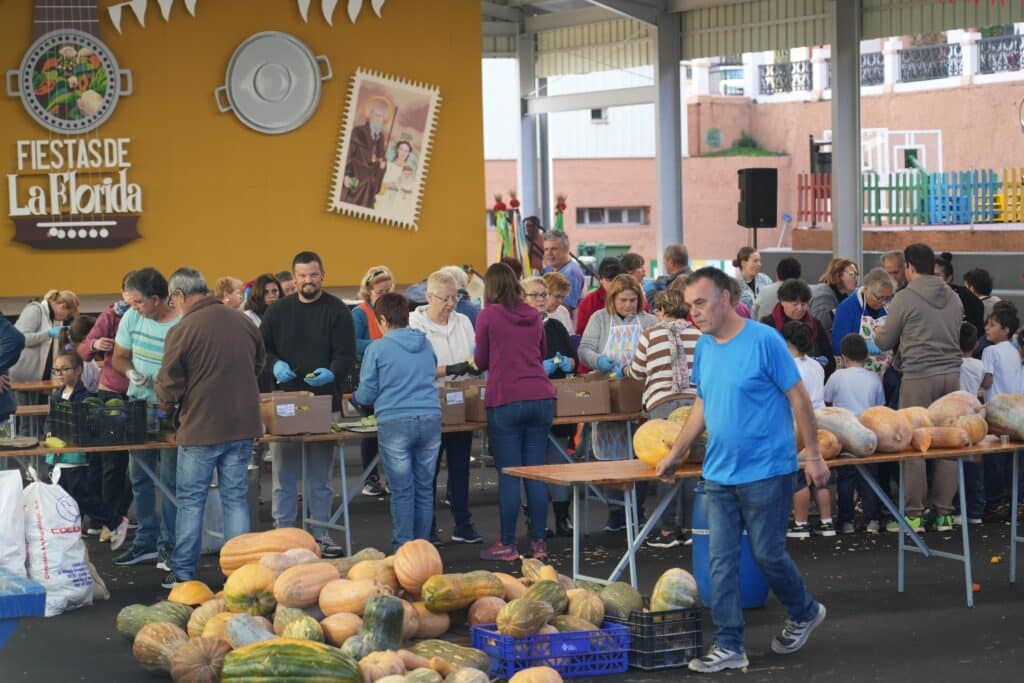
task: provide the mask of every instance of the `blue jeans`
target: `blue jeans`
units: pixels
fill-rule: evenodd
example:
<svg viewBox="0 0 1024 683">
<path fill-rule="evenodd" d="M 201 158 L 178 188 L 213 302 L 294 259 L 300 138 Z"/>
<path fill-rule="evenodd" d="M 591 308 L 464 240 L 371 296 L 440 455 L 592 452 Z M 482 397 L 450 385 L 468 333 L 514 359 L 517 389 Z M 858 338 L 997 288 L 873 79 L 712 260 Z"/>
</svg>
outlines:
<svg viewBox="0 0 1024 683">
<path fill-rule="evenodd" d="M 555 399 L 512 402 L 501 406 L 487 408 L 487 421 L 492 454 L 498 473 L 500 524 L 500 541 L 506 545 L 515 544 L 517 521 L 521 501 L 520 488 L 525 483 L 533 540 L 542 540 L 546 539 L 547 503 L 547 492 L 545 483 L 533 480 L 522 480 L 503 474 L 504 467 L 542 465 L 546 463 L 547 437 L 554 415 Z"/>
<path fill-rule="evenodd" d="M 161 547 L 169 549 L 173 547 L 175 537 L 176 507 L 167 495 L 161 495 L 161 511 L 159 519 L 156 512 L 156 485 L 139 465 L 142 461 L 152 470 L 158 473 L 161 483 L 176 496 L 177 448 L 130 452 L 129 475 L 131 484 L 138 527 L 133 543 L 134 549 L 151 552 Z"/>
<path fill-rule="evenodd" d="M 980 463 L 964 460 L 963 466 L 966 502 L 967 508 L 967 517 L 978 519 L 982 518 L 986 505 L 984 461 Z M 959 496 L 955 496 L 953 501 L 954 509 L 959 513 Z"/>
<path fill-rule="evenodd" d="M 188 580 L 194 577 L 200 555 L 204 510 L 214 470 L 216 470 L 223 511 L 225 541 L 250 531 L 250 518 L 247 498 L 248 484 L 248 465 L 251 459 L 253 440 L 248 439 L 201 446 L 180 446 L 178 450 L 177 475 L 177 488 L 178 506 L 176 524 L 176 541 L 170 564 L 171 570 L 179 580 Z"/>
<path fill-rule="evenodd" d="M 296 442 L 271 442 L 273 492 L 272 497 L 272 515 L 277 528 L 295 526 L 298 511 L 297 488 L 300 484 L 302 472 L 301 444 Z M 331 468 L 334 458 L 334 446 L 329 443 L 307 443 L 307 477 L 309 484 L 309 506 L 311 519 L 326 523 L 330 517 L 333 494 L 331 490 Z M 319 539 L 329 539 L 327 529 L 314 528 L 313 534 Z"/>
<path fill-rule="evenodd" d="M 837 524 L 853 523 L 855 507 L 854 500 L 854 492 L 859 491 L 861 496 L 864 518 L 867 522 L 874 521 L 881 522 L 881 502 L 876 495 L 859 474 L 854 466 L 840 466 L 835 468 L 838 504 Z M 878 469 L 878 464 L 864 466 L 877 481 Z"/>
<path fill-rule="evenodd" d="M 712 586 L 712 619 L 717 628 L 713 639 L 719 646 L 737 652 L 744 652 L 744 624 L 741 603 L 739 561 L 742 529 L 746 527 L 753 556 L 773 592 L 786 609 L 790 620 L 800 622 L 810 621 L 816 614 L 817 604 L 807 590 L 796 566 L 786 550 L 786 534 L 795 481 L 793 473 L 739 485 L 724 485 L 706 481 L 710 543 L 710 570 Z"/>
<path fill-rule="evenodd" d="M 451 432 L 440 435 L 439 455 L 436 463 L 432 489 L 434 499 L 436 499 L 437 478 L 440 471 L 440 452 L 444 451 L 447 463 L 447 491 L 450 498 L 455 532 L 468 532 L 472 522 L 472 516 L 469 509 L 470 458 L 473 436 L 473 432 Z"/>
<path fill-rule="evenodd" d="M 438 415 L 399 418 L 378 423 L 378 441 L 381 458 L 391 491 L 390 503 L 393 529 L 392 547 L 396 549 L 406 542 L 415 539 L 429 539 L 432 524 L 434 499 L 433 488 L 437 461 L 441 440 L 441 421 Z"/>
</svg>

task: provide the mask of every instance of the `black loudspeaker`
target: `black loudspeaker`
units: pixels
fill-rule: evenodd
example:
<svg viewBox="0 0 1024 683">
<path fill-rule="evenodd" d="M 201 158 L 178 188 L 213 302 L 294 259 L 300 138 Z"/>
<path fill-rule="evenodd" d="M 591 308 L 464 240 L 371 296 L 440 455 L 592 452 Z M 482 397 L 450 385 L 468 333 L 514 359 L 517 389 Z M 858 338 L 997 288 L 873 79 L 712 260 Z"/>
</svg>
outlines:
<svg viewBox="0 0 1024 683">
<path fill-rule="evenodd" d="M 738 181 L 740 193 L 740 199 L 738 205 L 738 224 L 748 228 L 773 228 L 777 226 L 777 168 L 747 168 L 738 170 Z"/>
</svg>

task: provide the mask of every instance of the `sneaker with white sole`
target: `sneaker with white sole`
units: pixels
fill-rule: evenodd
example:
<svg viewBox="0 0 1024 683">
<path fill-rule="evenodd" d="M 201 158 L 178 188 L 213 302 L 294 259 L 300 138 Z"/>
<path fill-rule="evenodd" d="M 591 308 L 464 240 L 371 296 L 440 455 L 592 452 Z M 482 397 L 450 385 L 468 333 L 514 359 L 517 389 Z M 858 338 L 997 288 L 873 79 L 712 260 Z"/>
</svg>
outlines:
<svg viewBox="0 0 1024 683">
<path fill-rule="evenodd" d="M 808 524 L 794 521 L 790 523 L 787 533 L 787 538 L 803 540 L 810 538 L 810 528 Z"/>
<path fill-rule="evenodd" d="M 825 522 L 819 521 L 812 528 L 813 535 L 825 537 L 832 537 L 836 536 L 836 529 L 834 523 L 830 521 Z"/>
<path fill-rule="evenodd" d="M 855 526 L 853 522 L 842 522 L 837 530 L 839 534 L 844 535 L 851 535 L 855 533 Z"/>
<path fill-rule="evenodd" d="M 801 649 L 806 643 L 812 631 L 826 619 L 827 611 L 824 605 L 818 603 L 816 614 L 808 622 L 794 622 L 787 619 L 781 633 L 773 638 L 770 649 L 777 654 L 792 654 Z"/>
<path fill-rule="evenodd" d="M 865 528 L 866 533 L 873 535 L 879 535 L 881 528 L 881 524 L 879 520 L 870 520 L 867 524 Z"/>
<path fill-rule="evenodd" d="M 174 573 L 170 572 L 171 573 L 166 574 L 161 584 L 161 587 L 168 590 L 173 588 L 180 583 L 185 581 L 178 579 Z"/>
<path fill-rule="evenodd" d="M 156 550 L 144 550 L 137 548 L 133 546 L 112 560 L 112 564 L 119 566 L 130 566 L 157 559 L 158 554 Z"/>
<path fill-rule="evenodd" d="M 128 531 L 128 521 L 127 517 L 122 517 L 120 522 L 116 528 L 112 531 L 108 531 L 106 526 L 103 531 L 107 531 L 109 539 L 111 551 L 115 551 L 122 547 L 127 537 Z"/>
<path fill-rule="evenodd" d="M 170 572 L 170 561 L 173 550 L 172 547 L 165 545 L 158 546 L 156 568 L 159 570 Z"/>
<path fill-rule="evenodd" d="M 688 665 L 688 670 L 700 673 L 712 673 L 728 669 L 743 669 L 749 666 L 749 660 L 744 652 L 735 652 L 721 647 L 715 644 L 704 657 L 692 659 Z"/>
</svg>

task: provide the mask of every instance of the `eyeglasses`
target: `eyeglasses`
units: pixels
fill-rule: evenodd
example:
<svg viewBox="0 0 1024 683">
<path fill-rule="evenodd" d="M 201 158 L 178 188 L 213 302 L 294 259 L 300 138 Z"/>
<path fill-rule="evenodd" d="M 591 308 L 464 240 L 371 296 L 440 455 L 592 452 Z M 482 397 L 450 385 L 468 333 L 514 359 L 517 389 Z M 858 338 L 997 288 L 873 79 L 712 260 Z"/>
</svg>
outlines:
<svg viewBox="0 0 1024 683">
<path fill-rule="evenodd" d="M 847 271 L 843 271 L 843 275 L 851 276 L 855 277 L 859 276 L 859 272 L 855 270 L 845 270 Z"/>
<path fill-rule="evenodd" d="M 453 305 L 456 303 L 456 296 L 441 297 L 434 294 L 430 294 L 428 295 L 436 301 L 446 304 Z"/>
<path fill-rule="evenodd" d="M 63 367 L 59 368 L 55 366 L 52 370 L 52 374 L 57 375 L 61 375 L 69 373 L 75 370 L 77 368 L 71 367 Z"/>
<path fill-rule="evenodd" d="M 542 299 L 547 297 L 547 294 L 544 292 L 532 292 L 525 295 L 527 298 L 536 299 Z"/>
</svg>

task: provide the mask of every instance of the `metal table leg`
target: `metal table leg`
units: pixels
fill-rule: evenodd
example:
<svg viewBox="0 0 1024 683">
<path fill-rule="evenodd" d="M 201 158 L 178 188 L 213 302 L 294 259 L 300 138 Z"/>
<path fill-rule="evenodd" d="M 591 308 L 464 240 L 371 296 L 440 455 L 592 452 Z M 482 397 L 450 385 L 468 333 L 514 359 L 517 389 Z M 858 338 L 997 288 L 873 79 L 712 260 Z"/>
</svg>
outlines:
<svg viewBox="0 0 1024 683">
<path fill-rule="evenodd" d="M 898 592 L 904 592 L 905 582 L 905 534 L 904 527 L 908 526 L 905 519 L 905 492 L 904 469 L 904 464 L 901 460 L 899 463 L 899 487 L 898 491 L 899 499 L 898 513 L 897 520 L 900 526 L 898 542 Z M 910 531 L 913 536 L 918 535 L 912 530 Z"/>
<path fill-rule="evenodd" d="M 301 472 L 303 493 L 301 513 L 302 519 L 302 528 L 308 531 L 310 515 L 309 508 L 309 489 L 307 471 L 307 445 L 304 440 L 300 442 L 301 458 Z"/>
<path fill-rule="evenodd" d="M 626 537 L 627 543 L 626 558 L 628 562 L 630 571 L 630 582 L 635 590 L 637 587 L 637 576 L 634 546 L 635 535 L 638 515 L 636 501 L 636 486 L 634 485 L 623 491 L 623 502 L 625 506 L 626 526 Z"/>
<path fill-rule="evenodd" d="M 580 540 L 581 526 L 579 522 L 580 518 L 580 498 L 581 486 L 577 485 L 573 485 L 573 497 L 572 501 L 574 522 L 573 526 L 572 547 L 572 575 L 574 580 L 578 579 L 580 575 L 579 567 L 580 563 Z"/>
<path fill-rule="evenodd" d="M 973 593 L 972 570 L 969 535 L 969 525 L 967 519 L 967 511 L 965 491 L 964 468 L 964 460 L 958 457 L 957 462 L 959 490 L 959 501 L 961 513 L 962 546 L 966 597 L 967 605 L 973 608 Z"/>
<path fill-rule="evenodd" d="M 631 515 L 627 511 L 627 550 L 615 567 L 605 583 L 616 581 L 628 564 L 632 573 L 636 575 L 635 564 L 636 553 L 653 530 L 666 510 L 680 490 L 683 483 L 683 479 L 679 479 L 660 501 L 651 513 L 643 527 L 634 535 L 633 539 L 629 540 L 629 528 Z M 635 524 L 639 526 L 637 517 L 632 517 Z M 633 583 L 636 589 L 636 582 L 634 578 Z"/>
<path fill-rule="evenodd" d="M 344 446 L 338 443 L 338 451 L 339 465 L 341 484 L 340 489 L 341 499 L 341 508 L 343 516 L 343 521 L 345 542 L 346 556 L 351 557 L 352 553 L 351 544 L 349 505 L 349 498 L 347 494 L 347 483 L 346 466 Z"/>
<path fill-rule="evenodd" d="M 1024 537 L 1019 536 L 1019 522 L 1018 507 L 1020 499 L 1019 482 L 1019 475 L 1020 459 L 1024 450 L 1014 450 L 1012 457 L 1012 482 L 1010 548 L 1010 584 L 1015 583 L 1017 571 L 1017 544 L 1024 542 Z"/>
<path fill-rule="evenodd" d="M 160 490 L 162 494 L 168 498 L 177 509 L 177 500 L 175 494 L 168 489 L 160 479 L 156 472 L 147 464 L 141 459 L 137 459 L 136 463 Z"/>
</svg>

